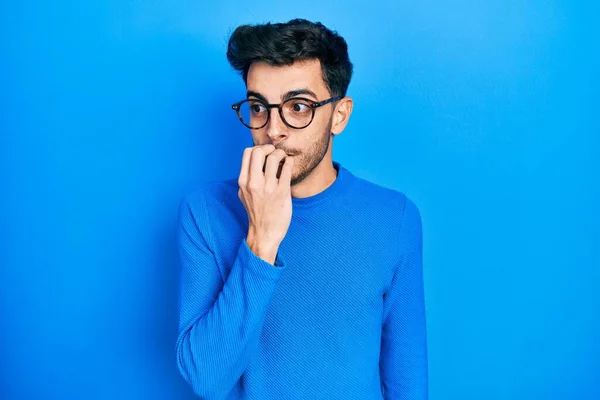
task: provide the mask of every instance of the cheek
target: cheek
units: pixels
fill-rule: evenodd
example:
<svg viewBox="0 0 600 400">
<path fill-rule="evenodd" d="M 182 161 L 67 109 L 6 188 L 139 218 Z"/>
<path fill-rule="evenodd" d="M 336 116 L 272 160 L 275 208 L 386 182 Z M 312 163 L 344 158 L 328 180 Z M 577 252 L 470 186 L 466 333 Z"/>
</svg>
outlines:
<svg viewBox="0 0 600 400">
<path fill-rule="evenodd" d="M 261 135 L 257 134 L 256 130 L 249 130 L 252 137 L 253 145 L 255 146 L 261 143 Z"/>
<path fill-rule="evenodd" d="M 318 121 L 315 121 L 315 125 L 313 135 L 313 142 L 322 142 L 325 135 L 329 135 L 331 131 L 332 123 L 330 114 L 322 113 L 326 115 L 321 117 Z"/>
<path fill-rule="evenodd" d="M 305 148 L 310 148 L 322 140 L 325 131 L 327 126 L 327 121 L 317 120 L 316 116 L 312 123 L 307 129 L 303 137 L 303 141 L 305 145 Z"/>
<path fill-rule="evenodd" d="M 318 133 L 320 133 L 327 124 L 328 122 L 328 117 L 326 113 L 324 112 L 320 112 L 322 113 L 317 113 L 311 124 L 311 128 Z M 326 111 L 324 110 L 319 110 L 322 111 Z"/>
</svg>

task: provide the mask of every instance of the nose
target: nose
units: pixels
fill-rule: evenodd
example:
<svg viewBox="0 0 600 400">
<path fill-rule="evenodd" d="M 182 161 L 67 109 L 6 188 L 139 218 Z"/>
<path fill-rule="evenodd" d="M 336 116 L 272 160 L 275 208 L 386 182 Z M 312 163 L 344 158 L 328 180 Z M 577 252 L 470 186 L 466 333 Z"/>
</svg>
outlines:
<svg viewBox="0 0 600 400">
<path fill-rule="evenodd" d="M 269 110 L 270 114 L 269 120 L 265 128 L 266 129 L 266 133 L 273 142 L 280 142 L 286 134 L 287 127 L 281 118 L 279 111 L 275 106 Z"/>
</svg>

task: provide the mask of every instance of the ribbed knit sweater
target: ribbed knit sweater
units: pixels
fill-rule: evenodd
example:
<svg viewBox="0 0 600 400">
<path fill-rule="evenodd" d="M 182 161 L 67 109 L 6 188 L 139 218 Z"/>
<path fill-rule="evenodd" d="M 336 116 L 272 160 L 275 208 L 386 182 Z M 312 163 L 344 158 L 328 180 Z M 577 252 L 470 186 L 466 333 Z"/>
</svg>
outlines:
<svg viewBox="0 0 600 400">
<path fill-rule="evenodd" d="M 306 198 L 292 198 L 292 220 L 287 233 L 278 250 L 274 265 L 255 255 L 247 245 L 248 219 L 246 211 L 238 196 L 237 178 L 200 184 L 184 196 L 180 204 L 177 235 L 180 265 L 179 318 L 176 358 L 180 373 L 201 399 L 303 400 L 324 399 L 362 400 L 379 399 L 428 399 L 426 324 L 422 272 L 422 233 L 420 213 L 414 202 L 403 193 L 362 179 L 334 161 L 337 177 L 324 191 Z"/>
</svg>

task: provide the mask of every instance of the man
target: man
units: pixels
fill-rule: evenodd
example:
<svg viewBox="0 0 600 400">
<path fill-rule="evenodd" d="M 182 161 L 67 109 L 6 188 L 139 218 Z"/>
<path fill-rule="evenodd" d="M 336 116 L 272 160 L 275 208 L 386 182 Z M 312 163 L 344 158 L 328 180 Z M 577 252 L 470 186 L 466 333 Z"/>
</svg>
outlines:
<svg viewBox="0 0 600 400">
<path fill-rule="evenodd" d="M 243 75 L 248 97 L 232 105 L 240 121 L 250 129 L 255 146 L 244 150 L 238 178 L 209 182 L 186 195 L 179 206 L 178 242 L 181 266 L 179 334 L 176 345 L 178 369 L 197 395 L 204 399 L 427 399 L 428 393 L 426 330 L 422 270 L 421 216 L 415 204 L 403 193 L 362 180 L 332 159 L 333 137 L 343 131 L 352 113 L 353 101 L 346 94 L 353 68 L 349 59 L 345 40 L 319 23 L 298 19 L 284 23 L 237 27 L 229 41 L 227 55 L 230 64 Z"/>
</svg>

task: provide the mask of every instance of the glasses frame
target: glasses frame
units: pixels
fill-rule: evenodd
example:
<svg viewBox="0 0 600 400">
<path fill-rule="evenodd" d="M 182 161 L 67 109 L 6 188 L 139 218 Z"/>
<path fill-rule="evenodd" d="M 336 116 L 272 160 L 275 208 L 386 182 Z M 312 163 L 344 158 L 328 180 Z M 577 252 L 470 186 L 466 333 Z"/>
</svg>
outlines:
<svg viewBox="0 0 600 400">
<path fill-rule="evenodd" d="M 250 129 L 263 129 L 268 123 L 271 116 L 271 108 L 277 108 L 281 119 L 287 127 L 294 129 L 303 129 L 309 126 L 312 122 L 314 118 L 316 109 L 327 104 L 344 98 L 344 96 L 335 96 L 319 102 L 303 97 L 293 97 L 285 100 L 278 104 L 270 104 L 261 99 L 255 98 L 246 98 L 231 105 L 232 109 L 236 111 L 238 118 L 242 124 Z M 312 112 L 310 120 L 307 124 L 301 127 L 296 127 L 289 124 L 283 115 L 282 107 L 285 103 L 294 100 L 301 100 L 306 102 L 310 105 Z M 240 109 L 242 104 L 249 101 L 255 101 L 264 105 L 267 110 L 267 117 L 265 123 L 259 127 L 252 127 L 245 123 L 241 115 Z"/>
</svg>

